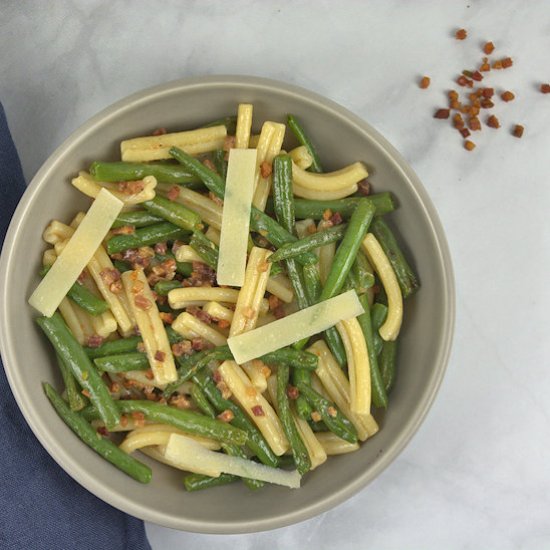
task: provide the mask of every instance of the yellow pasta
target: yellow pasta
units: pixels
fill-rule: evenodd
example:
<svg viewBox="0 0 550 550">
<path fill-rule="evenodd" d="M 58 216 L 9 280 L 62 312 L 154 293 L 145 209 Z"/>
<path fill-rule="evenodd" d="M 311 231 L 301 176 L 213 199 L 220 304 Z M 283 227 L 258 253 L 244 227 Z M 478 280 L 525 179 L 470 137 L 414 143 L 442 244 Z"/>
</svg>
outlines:
<svg viewBox="0 0 550 550">
<path fill-rule="evenodd" d="M 367 256 L 373 267 L 379 276 L 387 296 L 388 302 L 388 313 L 385 321 L 379 330 L 380 335 L 384 340 L 391 341 L 396 339 L 400 331 L 403 315 L 403 300 L 401 291 L 394 271 L 389 261 L 380 244 L 376 238 L 372 233 L 368 233 L 363 241 L 362 246 Z"/>
<path fill-rule="evenodd" d="M 107 189 L 127 206 L 139 204 L 151 200 L 155 197 L 155 189 L 157 185 L 157 181 L 155 177 L 151 176 L 147 176 L 143 178 L 143 189 L 134 193 L 126 193 L 120 190 L 117 183 L 98 182 L 87 172 L 81 171 L 77 177 L 71 180 L 72 185 L 84 194 L 94 199 L 103 188 Z"/>
<path fill-rule="evenodd" d="M 139 329 L 150 366 L 157 384 L 163 384 L 174 382 L 177 377 L 175 364 L 171 349 L 155 300 L 143 271 L 143 270 L 128 271 L 122 274 L 122 280 L 125 292 Z"/>
<path fill-rule="evenodd" d="M 171 158 L 169 151 L 171 147 L 177 147 L 192 155 L 197 155 L 223 148 L 227 131 L 224 125 L 195 130 L 173 133 L 168 133 L 163 135 L 142 137 L 121 141 L 121 155 L 123 161 L 132 162 L 144 162 Z"/>
<path fill-rule="evenodd" d="M 211 326 L 198 319 L 189 313 L 183 311 L 172 324 L 173 329 L 187 339 L 191 339 L 201 337 L 216 346 L 220 346 L 226 344 L 227 338 Z"/>
<path fill-rule="evenodd" d="M 250 104 L 239 104 L 238 109 L 235 140 L 235 148 L 241 149 L 245 149 L 249 147 L 249 143 L 251 131 L 253 111 L 253 106 Z"/>
</svg>

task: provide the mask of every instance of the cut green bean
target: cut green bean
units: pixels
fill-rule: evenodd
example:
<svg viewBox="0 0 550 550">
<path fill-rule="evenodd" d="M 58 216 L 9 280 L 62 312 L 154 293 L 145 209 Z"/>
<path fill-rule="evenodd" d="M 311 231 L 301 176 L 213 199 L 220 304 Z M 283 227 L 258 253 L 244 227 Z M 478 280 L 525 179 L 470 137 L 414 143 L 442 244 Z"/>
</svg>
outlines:
<svg viewBox="0 0 550 550">
<path fill-rule="evenodd" d="M 152 200 L 144 202 L 143 205 L 148 211 L 157 216 L 161 217 L 165 220 L 184 230 L 194 230 L 201 222 L 200 216 L 192 210 L 178 203 L 161 196 L 157 195 Z"/>
<path fill-rule="evenodd" d="M 303 271 L 304 285 L 308 299 L 309 303 L 313 305 L 317 303 L 321 294 L 322 286 L 319 273 L 318 266 L 313 264 L 303 266 Z"/>
<path fill-rule="evenodd" d="M 109 309 L 109 304 L 105 301 L 94 294 L 85 286 L 77 282 L 75 282 L 70 288 L 67 295 L 72 301 L 84 310 L 94 316 L 100 315 Z M 40 272 L 40 276 L 44 276 L 52 266 L 44 266 Z"/>
<path fill-rule="evenodd" d="M 219 250 L 216 244 L 211 241 L 200 231 L 195 231 L 192 236 L 190 241 L 190 245 L 204 261 L 207 265 L 216 270 L 219 254 Z"/>
<path fill-rule="evenodd" d="M 94 363 L 99 370 L 105 372 L 113 372 L 111 373 L 125 372 L 137 370 L 146 370 L 150 368 L 149 362 L 147 356 L 143 353 L 137 353 L 120 354 L 102 357 L 94 359 Z"/>
<path fill-rule="evenodd" d="M 44 391 L 59 416 L 74 433 L 87 445 L 97 453 L 123 472 L 141 483 L 146 483 L 150 482 L 152 475 L 151 469 L 147 466 L 121 450 L 110 440 L 102 438 L 83 417 L 76 412 L 71 411 L 69 407 L 49 383 L 43 383 Z"/>
<path fill-rule="evenodd" d="M 280 365 L 277 372 L 277 395 L 278 415 L 289 443 L 298 472 L 302 475 L 311 469 L 311 463 L 308 452 L 304 443 L 301 438 L 291 413 L 290 404 L 287 394 L 287 390 L 289 379 L 289 368 L 285 365 Z"/>
<path fill-rule="evenodd" d="M 226 152 L 222 149 L 217 149 L 213 154 L 213 163 L 215 167 L 217 172 L 225 183 L 227 174 L 227 166 L 228 164 L 226 158 Z"/>
<path fill-rule="evenodd" d="M 329 430 L 339 437 L 351 443 L 357 443 L 357 433 L 355 428 L 351 422 L 339 410 L 335 405 L 326 399 L 312 388 L 306 384 L 299 384 L 298 389 L 310 403 L 313 409 L 318 412 Z"/>
<path fill-rule="evenodd" d="M 189 234 L 189 233 L 169 222 L 164 222 L 137 229 L 133 234 L 125 235 L 116 235 L 110 238 L 107 243 L 107 251 L 110 255 L 121 252 L 128 249 L 135 248 L 139 248 L 145 246 L 153 245 L 159 242 L 172 241 L 183 238 Z"/>
<path fill-rule="evenodd" d="M 334 213 L 338 212 L 344 219 L 349 219 L 353 213 L 359 201 L 366 200 L 372 203 L 375 208 L 375 215 L 378 216 L 393 212 L 396 208 L 391 192 L 383 192 L 363 197 L 351 197 L 342 199 L 326 200 L 295 199 L 295 214 L 298 219 L 304 219 L 311 218 L 315 220 L 321 220 L 328 209 Z M 272 207 L 272 203 L 268 201 L 268 207 Z"/>
<path fill-rule="evenodd" d="M 384 384 L 379 368 L 377 356 L 374 346 L 370 309 L 367 296 L 362 294 L 359 299 L 364 309 L 364 313 L 358 316 L 357 319 L 361 327 L 366 343 L 370 369 L 371 389 L 371 395 L 372 401 L 376 407 L 388 408 L 388 399 Z"/>
<path fill-rule="evenodd" d="M 308 170 L 312 172 L 319 173 L 323 172 L 317 152 L 313 144 L 305 132 L 302 126 L 294 115 L 288 113 L 287 118 L 287 123 L 298 141 L 301 145 L 305 146 L 312 159 L 312 164 Z"/>
<path fill-rule="evenodd" d="M 225 185 L 220 175 L 211 170 L 195 158 L 176 147 L 171 147 L 170 152 L 171 156 L 177 160 L 187 169 L 196 176 L 201 179 L 208 189 L 217 196 L 222 199 L 224 198 L 224 189 Z M 252 230 L 260 233 L 272 244 L 277 248 L 288 242 L 292 242 L 298 239 L 293 234 L 286 230 L 268 215 L 254 207 L 252 207 L 250 226 Z M 310 263 L 316 259 L 312 258 L 312 253 L 307 253 L 298 257 L 298 261 L 302 264 Z"/>
<path fill-rule="evenodd" d="M 141 413 L 149 420 L 158 423 L 171 425 L 189 434 L 202 436 L 224 442 L 240 445 L 247 443 L 247 436 L 246 432 L 227 423 L 213 419 L 192 411 L 173 407 L 145 400 L 121 400 L 116 402 L 119 411 L 124 414 Z"/>
<path fill-rule="evenodd" d="M 344 237 L 336 252 L 331 269 L 321 293 L 320 301 L 326 300 L 335 296 L 340 292 L 347 276 L 355 259 L 358 250 L 365 236 L 373 217 L 374 211 L 374 207 L 368 200 L 362 199 L 358 203 L 349 223 Z"/>
<path fill-rule="evenodd" d="M 65 364 L 60 356 L 56 354 L 57 361 L 62 377 L 69 406 L 72 411 L 78 411 L 84 408 L 87 404 L 87 400 L 81 393 L 76 380 L 70 368 Z"/>
<path fill-rule="evenodd" d="M 384 322 L 387 316 L 388 308 L 383 304 L 379 303 L 375 303 L 371 309 L 371 320 L 373 339 L 373 347 L 377 357 L 380 353 L 383 345 L 383 341 L 379 333 L 380 328 Z"/>
<path fill-rule="evenodd" d="M 364 293 L 375 284 L 375 280 L 374 271 L 368 259 L 360 248 L 357 252 L 351 271 L 353 273 L 358 286 L 356 287 L 359 295 Z"/>
<path fill-rule="evenodd" d="M 185 184 L 197 182 L 197 177 L 187 172 L 179 165 L 168 164 L 117 162 L 101 162 L 95 161 L 90 167 L 89 171 L 96 181 L 109 182 L 140 180 L 147 176 L 154 176 L 158 182 L 178 184 Z"/>
<path fill-rule="evenodd" d="M 318 357 L 313 353 L 297 350 L 290 347 L 286 347 L 264 355 L 260 359 L 265 363 L 271 365 L 286 365 L 293 368 L 310 370 L 313 371 L 317 368 L 318 362 Z"/>
<path fill-rule="evenodd" d="M 304 396 L 300 394 L 295 401 L 296 410 L 298 415 L 305 420 L 310 420 L 313 411 L 308 400 Z M 292 369 L 292 381 L 294 386 L 298 387 L 301 385 L 311 386 L 311 373 L 303 369 Z"/>
<path fill-rule="evenodd" d="M 154 291 L 161 296 L 165 296 L 172 290 L 182 287 L 181 281 L 173 280 L 161 280 L 156 283 L 154 287 Z"/>
<path fill-rule="evenodd" d="M 197 384 L 193 384 L 191 390 L 191 396 L 195 404 L 200 410 L 202 413 L 211 418 L 215 418 L 215 412 L 208 400 L 200 388 Z"/>
<path fill-rule="evenodd" d="M 130 226 L 137 228 L 145 227 L 157 223 L 163 222 L 164 218 L 157 216 L 146 210 L 139 210 L 137 211 L 121 212 L 118 216 L 113 224 L 112 228 L 118 228 L 126 226 Z"/>
<path fill-rule="evenodd" d="M 230 484 L 239 480 L 239 477 L 231 474 L 222 473 L 219 477 L 213 477 L 202 474 L 190 474 L 184 477 L 183 481 L 185 489 L 189 492 L 193 492 L 211 488 Z"/>
<path fill-rule="evenodd" d="M 164 395 L 168 396 L 178 389 L 183 383 L 190 379 L 212 361 L 217 361 L 232 360 L 233 356 L 228 346 L 224 345 L 213 349 L 204 350 L 195 354 L 187 356 L 175 357 L 178 367 L 178 377 L 176 381 L 167 385 L 164 391 Z"/>
<path fill-rule="evenodd" d="M 340 335 L 335 327 L 331 327 L 324 332 L 324 338 L 328 346 L 334 357 L 340 366 L 344 369 L 347 365 L 347 358 L 344 346 Z"/>
<path fill-rule="evenodd" d="M 178 343 L 183 341 L 184 339 L 182 335 L 176 331 L 175 331 L 171 326 L 167 325 L 164 327 L 169 341 L 170 345 Z"/>
<path fill-rule="evenodd" d="M 221 413 L 227 410 L 231 410 L 234 416 L 231 424 L 245 431 L 248 436 L 246 444 L 249 449 L 255 454 L 262 463 L 272 467 L 277 467 L 279 462 L 278 458 L 273 452 L 257 428 L 237 405 L 228 399 L 224 399 L 222 395 L 209 375 L 203 371 L 196 374 L 193 378 L 193 382 L 199 385 L 217 412 Z"/>
<path fill-rule="evenodd" d="M 388 394 L 390 392 L 394 384 L 396 372 L 397 341 L 384 341 L 382 347 L 379 358 L 379 362 L 380 370 L 385 389 Z"/>
<path fill-rule="evenodd" d="M 108 429 L 112 428 L 119 422 L 120 416 L 113 400 L 103 380 L 81 345 L 76 340 L 58 312 L 49 317 L 40 317 L 35 320 L 52 344 L 56 352 L 75 377 L 78 383 L 87 393 L 90 400 L 96 407 L 101 417 Z"/>
<path fill-rule="evenodd" d="M 418 290 L 419 286 L 418 278 L 403 254 L 392 231 L 383 219 L 375 219 L 370 229 L 379 242 L 390 262 L 396 275 L 403 297 L 406 298 Z"/>
<path fill-rule="evenodd" d="M 284 260 L 295 257 L 306 252 L 312 251 L 322 246 L 339 241 L 344 237 L 347 226 L 344 224 L 334 226 L 307 236 L 292 243 L 285 244 L 281 247 L 269 257 L 268 261 L 273 262 Z"/>
<path fill-rule="evenodd" d="M 114 268 L 118 270 L 121 273 L 132 270 L 132 267 L 126 262 L 119 260 L 114 259 L 116 260 L 113 260 L 113 264 Z"/>
<path fill-rule="evenodd" d="M 141 337 L 135 336 L 122 339 L 110 341 L 104 343 L 97 347 L 85 347 L 84 349 L 87 355 L 91 359 L 95 359 L 99 357 L 103 357 L 118 354 L 123 354 L 136 352 L 139 344 L 142 343 Z"/>
</svg>

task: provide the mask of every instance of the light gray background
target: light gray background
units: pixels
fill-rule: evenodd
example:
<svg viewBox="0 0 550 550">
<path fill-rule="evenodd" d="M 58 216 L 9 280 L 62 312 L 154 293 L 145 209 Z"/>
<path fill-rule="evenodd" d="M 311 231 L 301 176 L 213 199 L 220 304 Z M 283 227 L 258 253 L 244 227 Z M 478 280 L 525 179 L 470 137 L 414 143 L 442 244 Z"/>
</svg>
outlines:
<svg viewBox="0 0 550 550">
<path fill-rule="evenodd" d="M 0 5 L 0 93 L 28 180 L 66 136 L 98 110 L 139 89 L 177 78 L 208 74 L 248 74 L 275 78 L 301 85 L 339 102 L 375 126 L 402 152 L 421 178 L 434 201 L 447 232 L 456 274 L 458 314 L 454 349 L 443 387 L 423 427 L 402 455 L 378 480 L 340 507 L 307 522 L 268 533 L 228 537 L 185 534 L 149 524 L 146 528 L 153 548 L 218 549 L 370 548 L 383 549 L 498 548 L 549 548 L 550 470 L 548 456 L 550 393 L 548 328 L 550 240 L 547 217 L 550 205 L 550 97 L 536 91 L 541 81 L 550 82 L 550 4 L 546 1 L 352 1 L 264 2 L 242 1 L 81 1 L 17 2 L 4 0 Z M 512 55 L 514 67 L 491 75 L 487 85 L 516 92 L 516 100 L 508 105 L 498 101 L 495 112 L 504 127 L 497 131 L 485 127 L 473 137 L 478 147 L 471 154 L 462 149 L 460 135 L 446 123 L 432 119 L 433 108 L 446 105 L 445 92 L 459 72 L 480 62 L 480 45 L 487 39 L 495 41 L 499 56 Z M 521 141 L 509 135 L 513 123 L 524 123 L 527 132 Z M 456 27 L 467 27 L 470 36 L 462 43 L 451 38 Z M 423 73 L 432 77 L 432 86 L 423 92 L 415 83 Z"/>
</svg>

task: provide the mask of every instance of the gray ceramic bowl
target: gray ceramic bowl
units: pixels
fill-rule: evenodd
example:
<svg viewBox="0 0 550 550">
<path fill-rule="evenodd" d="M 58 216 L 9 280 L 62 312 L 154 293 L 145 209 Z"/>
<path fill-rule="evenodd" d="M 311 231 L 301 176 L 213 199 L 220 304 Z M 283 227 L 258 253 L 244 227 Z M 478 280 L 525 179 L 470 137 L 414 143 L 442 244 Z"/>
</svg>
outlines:
<svg viewBox="0 0 550 550">
<path fill-rule="evenodd" d="M 43 446 L 66 472 L 95 495 L 129 514 L 172 528 L 205 533 L 241 533 L 271 529 L 299 522 L 332 508 L 366 486 L 392 462 L 417 430 L 436 394 L 445 369 L 451 345 L 454 316 L 454 293 L 452 269 L 447 244 L 436 211 L 416 175 L 392 146 L 370 126 L 344 108 L 307 90 L 266 79 L 230 76 L 186 79 L 140 92 L 109 107 L 77 130 L 58 148 L 35 176 L 17 209 L 5 241 L 0 264 L 0 342 L 9 382 L 24 416 Z M 70 177 L 96 159 L 117 159 L 119 140 L 149 133 L 155 128 L 184 129 L 236 112 L 238 102 L 254 103 L 254 120 L 283 120 L 288 112 L 298 115 L 308 128 L 327 167 L 333 169 L 359 159 L 369 166 L 370 180 L 376 190 L 392 190 L 400 206 L 390 219 L 407 244 L 407 251 L 420 276 L 422 290 L 407 302 L 398 361 L 398 377 L 386 415 L 377 415 L 382 430 L 356 453 L 330 458 L 327 463 L 305 477 L 302 489 L 293 491 L 274 486 L 252 493 L 242 483 L 194 494 L 183 491 L 180 472 L 155 463 L 153 481 L 148 487 L 132 481 L 82 444 L 59 419 L 42 392 L 40 381 L 47 380 L 60 387 L 60 381 L 51 349 L 33 322 L 36 313 L 26 303 L 38 280 L 37 273 L 44 245 L 39 237 L 51 218 L 66 220 L 87 203 L 68 183 Z"/>
</svg>

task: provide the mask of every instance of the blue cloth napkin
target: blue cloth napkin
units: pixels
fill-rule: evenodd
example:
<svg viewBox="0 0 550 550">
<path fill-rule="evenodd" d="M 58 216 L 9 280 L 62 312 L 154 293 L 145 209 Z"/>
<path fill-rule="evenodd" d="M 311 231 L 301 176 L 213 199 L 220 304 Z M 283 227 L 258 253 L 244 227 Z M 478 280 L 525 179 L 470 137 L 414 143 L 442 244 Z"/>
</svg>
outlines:
<svg viewBox="0 0 550 550">
<path fill-rule="evenodd" d="M 46 452 L 32 433 L 19 410 L 8 384 L 2 364 L 0 371 L 0 549 L 5 550 L 40 549 L 73 550 L 150 550 L 142 521 L 122 513 L 97 498 L 79 485 L 62 470 Z M 4 241 L 5 234 L 15 207 L 25 188 L 20 162 L 8 128 L 3 108 L 0 103 L 0 244 Z"/>
</svg>

